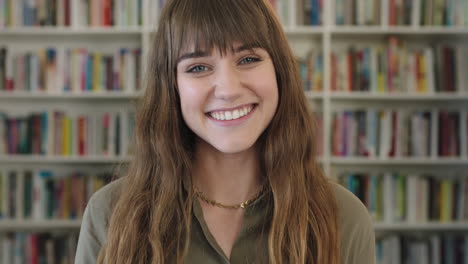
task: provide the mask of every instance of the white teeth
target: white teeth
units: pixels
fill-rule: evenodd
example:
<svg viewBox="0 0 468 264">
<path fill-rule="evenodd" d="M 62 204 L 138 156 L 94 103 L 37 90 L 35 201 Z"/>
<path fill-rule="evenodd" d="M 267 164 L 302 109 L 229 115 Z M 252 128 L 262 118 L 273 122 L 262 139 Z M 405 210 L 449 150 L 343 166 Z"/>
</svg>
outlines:
<svg viewBox="0 0 468 264">
<path fill-rule="evenodd" d="M 233 110 L 233 116 L 232 114 L 233 119 L 235 119 L 239 118 L 240 115 L 239 110 L 235 110 L 234 112 Z"/>
<path fill-rule="evenodd" d="M 211 112 L 210 115 L 214 118 L 218 120 L 230 120 L 237 119 L 246 115 L 253 109 L 253 106 L 251 105 L 246 107 L 245 107 L 231 111 L 215 112 Z"/>
<path fill-rule="evenodd" d="M 232 120 L 232 112 L 226 111 L 225 114 L 225 119 L 228 120 Z"/>
</svg>

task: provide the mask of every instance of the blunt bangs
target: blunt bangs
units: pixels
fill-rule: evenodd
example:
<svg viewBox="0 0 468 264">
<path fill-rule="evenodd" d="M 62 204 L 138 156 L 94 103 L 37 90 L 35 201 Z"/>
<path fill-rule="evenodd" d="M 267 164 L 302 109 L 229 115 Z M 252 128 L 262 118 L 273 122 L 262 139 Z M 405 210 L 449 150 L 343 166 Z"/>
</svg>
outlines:
<svg viewBox="0 0 468 264">
<path fill-rule="evenodd" d="M 262 48 L 271 54 L 271 47 L 268 26 L 266 19 L 259 5 L 255 5 L 253 9 L 251 4 L 247 5 L 245 0 L 202 0 L 180 1 L 175 0 L 172 12 L 172 20 L 170 26 L 170 42 L 173 56 L 172 61 L 176 62 L 183 52 L 210 52 L 216 47 L 221 55 L 225 55 L 227 51 L 234 52 L 234 44 L 238 43 L 252 48 L 257 47 Z M 258 0 L 246 0 L 255 2 Z M 178 65 L 171 65 L 175 67 Z"/>
</svg>

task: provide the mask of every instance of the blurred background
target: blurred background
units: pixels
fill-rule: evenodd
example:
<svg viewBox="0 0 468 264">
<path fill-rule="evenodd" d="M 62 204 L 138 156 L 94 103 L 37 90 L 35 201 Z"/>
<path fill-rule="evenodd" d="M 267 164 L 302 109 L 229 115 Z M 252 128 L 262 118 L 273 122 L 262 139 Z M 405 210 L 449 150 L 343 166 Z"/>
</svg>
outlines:
<svg viewBox="0 0 468 264">
<path fill-rule="evenodd" d="M 304 91 L 318 120 L 320 161 L 326 173 L 357 195 L 367 207 L 375 222 L 377 254 L 378 263 L 437 264 L 468 263 L 468 64 L 468 0 L 268 0 L 275 9 L 295 53 L 303 81 Z M 144 88 L 141 84 L 150 43 L 164 0 L 90 0 L 84 1 L 62 0 L 0 0 L 0 264 L 26 263 L 28 257 L 43 263 L 73 263 L 82 216 L 87 201 L 94 192 L 112 180 L 114 175 L 123 173 L 132 156 L 132 139 L 135 116 L 134 103 Z"/>
</svg>

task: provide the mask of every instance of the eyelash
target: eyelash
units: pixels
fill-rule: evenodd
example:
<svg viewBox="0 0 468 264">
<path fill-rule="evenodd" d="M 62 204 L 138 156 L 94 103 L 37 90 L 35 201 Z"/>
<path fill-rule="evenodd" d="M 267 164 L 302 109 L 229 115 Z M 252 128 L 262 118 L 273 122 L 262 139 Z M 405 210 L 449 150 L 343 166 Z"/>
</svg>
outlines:
<svg viewBox="0 0 468 264">
<path fill-rule="evenodd" d="M 249 56 L 250 57 L 246 57 L 241 60 L 240 64 L 248 64 L 257 62 L 262 61 L 260 58 Z M 196 65 L 187 70 L 187 73 L 199 73 L 205 71 L 203 70 L 199 70 L 201 71 L 194 70 L 198 68 L 203 68 L 205 69 L 209 67 L 202 65 Z M 244 61 L 248 59 L 252 59 L 251 60 L 250 62 L 242 63 Z"/>
</svg>

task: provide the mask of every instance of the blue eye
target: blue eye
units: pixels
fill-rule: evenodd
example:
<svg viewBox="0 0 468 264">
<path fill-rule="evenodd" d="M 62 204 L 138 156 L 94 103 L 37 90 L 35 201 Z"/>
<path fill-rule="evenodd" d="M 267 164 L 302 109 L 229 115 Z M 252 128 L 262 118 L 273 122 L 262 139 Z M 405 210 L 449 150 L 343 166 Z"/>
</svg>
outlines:
<svg viewBox="0 0 468 264">
<path fill-rule="evenodd" d="M 202 72 L 208 69 L 206 68 L 208 67 L 201 65 L 197 65 L 191 68 L 186 72 L 191 73 L 195 73 Z"/>
<path fill-rule="evenodd" d="M 243 59 L 242 59 L 240 63 L 241 64 L 247 64 L 256 62 L 261 61 L 261 59 L 254 57 L 247 57 Z"/>
</svg>

